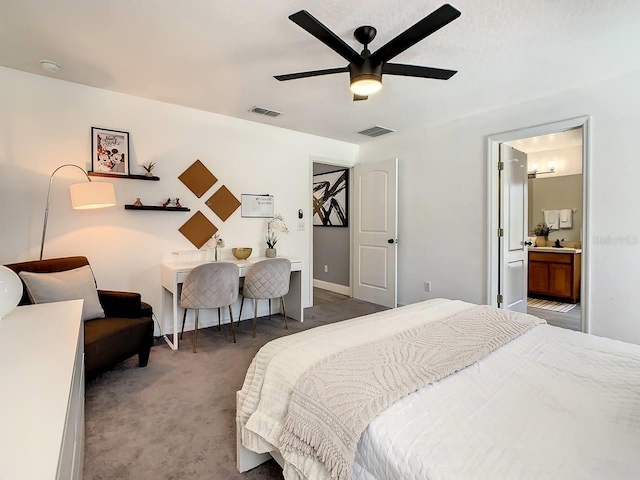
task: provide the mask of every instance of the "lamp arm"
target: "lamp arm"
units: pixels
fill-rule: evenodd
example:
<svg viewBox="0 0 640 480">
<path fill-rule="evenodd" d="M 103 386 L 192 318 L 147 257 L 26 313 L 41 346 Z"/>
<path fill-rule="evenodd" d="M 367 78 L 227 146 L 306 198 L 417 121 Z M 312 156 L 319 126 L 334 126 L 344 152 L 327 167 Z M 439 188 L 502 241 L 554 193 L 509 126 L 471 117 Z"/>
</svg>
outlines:
<svg viewBox="0 0 640 480">
<path fill-rule="evenodd" d="M 44 216 L 43 228 L 42 235 L 40 253 L 40 261 L 43 257 L 43 250 L 46 233 L 48 219 L 50 199 L 50 195 L 53 178 L 57 171 L 65 167 L 74 167 L 78 169 L 85 174 L 86 178 L 91 182 L 91 179 L 86 171 L 80 167 L 74 164 L 65 164 L 56 168 L 51 175 L 48 188 L 47 198 Z"/>
</svg>

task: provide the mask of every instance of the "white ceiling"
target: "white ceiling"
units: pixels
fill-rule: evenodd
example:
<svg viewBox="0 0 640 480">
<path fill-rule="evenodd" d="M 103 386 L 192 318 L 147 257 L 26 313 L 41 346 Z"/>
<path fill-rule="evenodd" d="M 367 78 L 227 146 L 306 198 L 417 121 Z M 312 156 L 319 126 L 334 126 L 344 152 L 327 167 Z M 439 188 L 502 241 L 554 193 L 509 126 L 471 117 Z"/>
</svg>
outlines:
<svg viewBox="0 0 640 480">
<path fill-rule="evenodd" d="M 562 132 L 534 137 L 505 142 L 507 144 L 518 150 L 527 154 L 566 148 L 573 147 L 577 147 L 582 145 L 582 128 L 577 128 Z"/>
<path fill-rule="evenodd" d="M 365 102 L 352 102 L 347 73 L 278 83 L 272 75 L 343 66 L 348 62 L 288 19 L 290 14 L 304 8 L 358 51 L 362 48 L 352 36 L 356 26 L 371 24 L 379 31 L 370 48 L 372 52 L 443 4 L 441 0 L 325 0 L 321 1 L 253 0 L 226 2 L 220 0 L 128 0 L 0 0 L 0 65 L 48 76 L 39 66 L 40 59 L 51 59 L 64 66 L 56 78 L 356 143 L 372 141 L 356 132 L 377 124 L 398 131 L 440 122 L 594 83 L 640 69 L 640 55 L 636 54 L 640 39 L 640 0 L 452 0 L 452 5 L 462 12 L 462 16 L 392 60 L 396 62 L 460 70 L 450 81 L 385 76 L 383 90 Z M 247 111 L 255 104 L 284 113 L 278 118 L 263 117 Z"/>
</svg>

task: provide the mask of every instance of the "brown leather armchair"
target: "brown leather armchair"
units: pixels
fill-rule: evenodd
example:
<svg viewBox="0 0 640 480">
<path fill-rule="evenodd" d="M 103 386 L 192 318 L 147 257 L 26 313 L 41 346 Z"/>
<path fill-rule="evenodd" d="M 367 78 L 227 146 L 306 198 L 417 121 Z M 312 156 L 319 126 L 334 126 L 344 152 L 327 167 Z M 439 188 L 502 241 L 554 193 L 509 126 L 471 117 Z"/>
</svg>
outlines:
<svg viewBox="0 0 640 480">
<path fill-rule="evenodd" d="M 151 347 L 153 343 L 153 323 L 151 306 L 141 301 L 141 297 L 139 293 L 98 290 L 98 296 L 106 317 L 84 321 L 85 367 L 87 376 L 100 372 L 137 354 L 139 367 L 145 367 L 148 362 Z M 17 273 L 24 271 L 39 273 L 60 272 L 90 265 L 86 257 L 76 256 L 45 260 L 24 262 L 6 265 Z M 25 287 L 20 305 L 32 304 Z"/>
</svg>

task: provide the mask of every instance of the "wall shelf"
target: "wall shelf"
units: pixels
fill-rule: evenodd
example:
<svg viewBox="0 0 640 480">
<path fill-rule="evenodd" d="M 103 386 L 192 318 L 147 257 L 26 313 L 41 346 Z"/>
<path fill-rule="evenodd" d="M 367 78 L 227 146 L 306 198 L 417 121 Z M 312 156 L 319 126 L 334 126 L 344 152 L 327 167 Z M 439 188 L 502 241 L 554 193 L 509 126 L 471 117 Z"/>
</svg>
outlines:
<svg viewBox="0 0 640 480">
<path fill-rule="evenodd" d="M 126 175 L 121 175 L 113 174 L 98 172 L 87 172 L 89 176 L 100 177 L 117 178 L 132 179 L 141 180 L 158 181 L 161 179 L 156 176 L 136 175 L 132 174 Z"/>
<path fill-rule="evenodd" d="M 139 210 L 170 211 L 190 212 L 190 209 L 186 207 L 174 207 L 166 206 L 168 207 L 158 206 L 150 206 L 148 205 L 138 206 L 131 204 L 124 205 L 126 210 Z"/>
</svg>

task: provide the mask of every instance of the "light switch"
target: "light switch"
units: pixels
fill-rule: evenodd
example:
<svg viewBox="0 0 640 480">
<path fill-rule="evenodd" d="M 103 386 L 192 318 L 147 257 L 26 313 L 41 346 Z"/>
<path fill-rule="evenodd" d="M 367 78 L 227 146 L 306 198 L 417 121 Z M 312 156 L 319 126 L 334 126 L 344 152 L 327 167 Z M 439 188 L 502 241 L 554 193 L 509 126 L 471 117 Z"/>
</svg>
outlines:
<svg viewBox="0 0 640 480">
<path fill-rule="evenodd" d="M 297 222 L 298 227 L 298 231 L 304 231 L 305 229 L 305 222 L 301 220 Z"/>
</svg>

